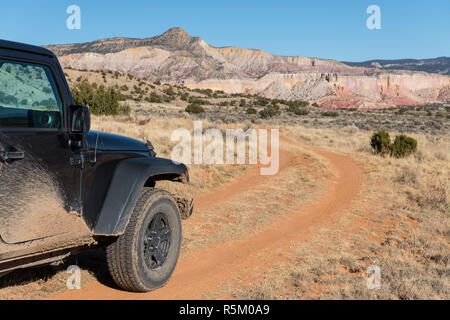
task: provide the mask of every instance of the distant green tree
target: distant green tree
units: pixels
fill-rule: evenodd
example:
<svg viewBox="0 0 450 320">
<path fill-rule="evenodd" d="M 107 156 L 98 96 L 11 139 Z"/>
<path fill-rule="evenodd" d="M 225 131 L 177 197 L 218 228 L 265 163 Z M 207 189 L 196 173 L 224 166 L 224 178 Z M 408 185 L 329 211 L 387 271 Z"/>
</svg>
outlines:
<svg viewBox="0 0 450 320">
<path fill-rule="evenodd" d="M 205 111 L 205 110 L 202 106 L 194 104 L 190 104 L 186 107 L 185 111 L 191 114 L 197 114 L 204 113 Z"/>
<path fill-rule="evenodd" d="M 164 93 L 169 96 L 174 96 L 176 94 L 172 87 L 173 86 L 169 86 L 169 87 L 163 90 Z"/>
<path fill-rule="evenodd" d="M 417 150 L 417 144 L 418 146 L 417 140 L 408 136 L 402 134 L 395 137 L 394 142 L 391 147 L 391 156 L 397 158 L 403 158 L 408 156 L 416 152 Z"/>
<path fill-rule="evenodd" d="M 150 95 L 149 102 L 154 103 L 162 103 L 162 99 L 159 95 L 154 92 L 153 91 Z"/>
<path fill-rule="evenodd" d="M 302 107 L 306 107 L 310 104 L 308 102 L 304 101 L 286 101 L 285 103 L 288 107 L 287 111 L 293 114 L 300 116 L 310 114 L 308 113 L 310 112 Z"/>
<path fill-rule="evenodd" d="M 390 153 L 391 149 L 391 139 L 389 133 L 384 130 L 378 130 L 380 131 L 376 132 L 372 135 L 370 144 L 376 154 L 380 154 L 380 155 L 384 156 Z"/>
<path fill-rule="evenodd" d="M 257 110 L 254 108 L 253 107 L 249 107 L 246 112 L 247 112 L 248 115 L 252 115 L 257 114 Z"/>
<path fill-rule="evenodd" d="M 127 111 L 127 108 L 123 108 L 120 106 L 121 96 L 120 92 L 113 87 L 106 87 L 102 85 L 98 87 L 90 83 L 86 79 L 72 88 L 72 94 L 77 104 L 89 106 L 92 114 L 99 115 L 101 114 L 106 115 L 116 115 L 121 114 Z"/>
<path fill-rule="evenodd" d="M 85 80 L 80 83 L 76 85 L 72 88 L 72 94 L 77 104 L 82 105 L 88 105 L 86 106 L 92 105 L 94 98 L 94 90 L 92 85 L 86 80 Z"/>
<path fill-rule="evenodd" d="M 267 119 L 272 117 L 277 116 L 281 114 L 280 109 L 281 108 L 277 105 L 272 104 L 268 106 L 267 106 L 262 110 L 259 112 L 259 116 L 264 119 Z"/>
<path fill-rule="evenodd" d="M 333 118 L 339 117 L 339 113 L 335 111 L 326 111 L 322 113 L 322 116 L 327 117 L 335 117 Z"/>
</svg>

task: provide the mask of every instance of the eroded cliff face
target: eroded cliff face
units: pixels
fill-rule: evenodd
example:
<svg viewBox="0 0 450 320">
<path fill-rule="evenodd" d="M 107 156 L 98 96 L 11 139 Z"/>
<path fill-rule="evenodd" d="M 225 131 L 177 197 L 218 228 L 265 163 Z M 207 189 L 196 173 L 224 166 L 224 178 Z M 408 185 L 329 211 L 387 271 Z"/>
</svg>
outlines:
<svg viewBox="0 0 450 320">
<path fill-rule="evenodd" d="M 230 93 L 243 93 L 259 94 L 271 98 L 295 100 L 317 101 L 322 107 L 335 108 L 381 108 L 399 105 L 413 105 L 437 102 L 450 102 L 450 77 L 426 74 L 384 74 L 369 76 L 336 75 L 309 73 L 298 73 L 296 74 L 269 74 L 257 80 L 246 80 L 230 79 L 226 80 L 210 79 L 198 82 L 194 81 L 185 83 L 186 87 L 204 89 L 209 88 L 224 91 Z"/>
<path fill-rule="evenodd" d="M 272 55 L 262 50 L 241 49 L 233 47 L 217 48 L 209 45 L 200 38 L 190 36 L 182 28 L 172 28 L 161 36 L 145 39 L 128 39 L 124 38 L 108 39 L 80 45 L 50 46 L 59 56 L 63 66 L 81 69 L 101 71 L 108 70 L 131 74 L 139 78 L 176 84 L 183 84 L 191 88 L 222 90 L 229 93 L 245 93 L 258 94 L 272 98 L 314 101 L 325 107 L 377 108 L 398 105 L 412 105 L 435 102 L 450 102 L 450 76 L 420 72 L 394 70 L 390 71 L 346 65 L 337 61 L 304 57 L 285 57 Z"/>
</svg>

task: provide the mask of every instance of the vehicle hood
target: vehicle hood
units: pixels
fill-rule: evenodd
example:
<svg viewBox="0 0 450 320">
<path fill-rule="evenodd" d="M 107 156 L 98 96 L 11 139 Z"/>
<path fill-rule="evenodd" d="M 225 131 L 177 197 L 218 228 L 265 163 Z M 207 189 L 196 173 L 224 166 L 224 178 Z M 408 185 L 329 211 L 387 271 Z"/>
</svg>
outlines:
<svg viewBox="0 0 450 320">
<path fill-rule="evenodd" d="M 95 131 L 90 131 L 86 136 L 89 147 L 93 149 L 97 147 L 97 149 L 101 150 L 110 151 L 128 151 L 147 152 L 149 151 L 147 145 L 144 143 L 135 139 L 118 135 Z"/>
</svg>

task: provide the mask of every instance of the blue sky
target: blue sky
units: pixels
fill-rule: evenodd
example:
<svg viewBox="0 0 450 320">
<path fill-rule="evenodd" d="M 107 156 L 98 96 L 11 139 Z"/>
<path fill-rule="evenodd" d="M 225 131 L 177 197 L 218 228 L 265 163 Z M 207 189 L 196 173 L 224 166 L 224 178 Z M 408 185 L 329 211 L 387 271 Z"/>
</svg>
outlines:
<svg viewBox="0 0 450 320">
<path fill-rule="evenodd" d="M 217 46 L 233 46 L 262 49 L 272 54 L 309 56 L 349 61 L 360 61 L 372 59 L 429 58 L 441 56 L 450 56 L 450 1 L 446 0 L 408 0 L 275 0 L 271 1 L 239 0 L 216 1 L 190 0 L 155 1 L 151 0 L 106 1 L 102 0 L 16 0 L 12 1 L 2 1 L 0 15 L 0 39 L 30 43 L 38 45 L 83 42 L 109 37 L 123 36 L 128 37 L 151 37 L 162 33 L 171 27 L 177 26 L 182 27 L 193 36 L 200 36 L 208 43 Z M 81 8 L 81 30 L 67 30 L 66 23 L 68 16 L 66 8 L 73 3 Z M 374 4 L 381 8 L 381 30 L 369 30 L 366 26 L 366 21 L 369 16 L 366 12 L 367 7 Z"/>
</svg>

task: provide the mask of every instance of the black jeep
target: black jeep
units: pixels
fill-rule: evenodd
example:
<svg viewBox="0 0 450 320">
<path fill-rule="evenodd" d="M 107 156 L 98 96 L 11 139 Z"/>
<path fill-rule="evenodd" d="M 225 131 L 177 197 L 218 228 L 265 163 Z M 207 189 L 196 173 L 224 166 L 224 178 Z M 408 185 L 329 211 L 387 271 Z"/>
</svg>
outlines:
<svg viewBox="0 0 450 320">
<path fill-rule="evenodd" d="M 93 248 L 106 248 L 107 263 L 112 277 L 122 289 L 146 293 L 167 283 L 177 263 L 181 239 L 181 218 L 188 218 L 192 213 L 193 201 L 176 197 L 163 190 L 155 189 L 156 182 L 162 180 L 189 183 L 189 174 L 185 165 L 157 157 L 150 142 L 145 143 L 129 138 L 98 132 L 90 131 L 90 115 L 88 107 L 76 105 L 58 60 L 53 53 L 43 48 L 0 40 L 0 276 L 15 269 L 57 262 L 74 253 Z"/>
</svg>

